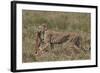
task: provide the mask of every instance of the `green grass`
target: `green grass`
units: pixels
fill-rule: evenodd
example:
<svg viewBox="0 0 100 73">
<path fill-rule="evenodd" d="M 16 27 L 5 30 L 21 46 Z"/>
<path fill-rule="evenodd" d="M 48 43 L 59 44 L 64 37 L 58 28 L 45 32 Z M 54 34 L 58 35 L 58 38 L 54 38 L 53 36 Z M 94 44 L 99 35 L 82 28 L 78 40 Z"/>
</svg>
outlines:
<svg viewBox="0 0 100 73">
<path fill-rule="evenodd" d="M 35 41 L 34 42 L 35 37 L 36 36 L 34 36 L 37 29 L 36 28 L 43 23 L 44 23 L 48 24 L 48 28 L 52 30 L 67 32 L 80 32 L 83 40 L 81 41 L 83 42 L 82 46 L 86 48 L 90 47 L 90 26 L 91 28 L 90 18 L 91 18 L 89 13 L 83 13 L 67 12 L 55 12 L 39 11 L 23 10 L 22 13 L 22 62 L 26 63 L 27 62 L 33 62 L 50 61 L 54 61 L 71 60 L 81 60 L 90 59 L 90 57 L 91 55 L 89 50 L 88 50 L 85 52 L 84 52 L 81 50 L 77 51 L 75 48 L 71 48 L 67 45 L 62 47 L 60 45 L 56 45 L 54 49 L 50 50 L 48 47 L 47 49 L 49 49 L 49 51 L 40 56 L 36 56 L 34 55 L 35 49 L 34 47 Z"/>
</svg>

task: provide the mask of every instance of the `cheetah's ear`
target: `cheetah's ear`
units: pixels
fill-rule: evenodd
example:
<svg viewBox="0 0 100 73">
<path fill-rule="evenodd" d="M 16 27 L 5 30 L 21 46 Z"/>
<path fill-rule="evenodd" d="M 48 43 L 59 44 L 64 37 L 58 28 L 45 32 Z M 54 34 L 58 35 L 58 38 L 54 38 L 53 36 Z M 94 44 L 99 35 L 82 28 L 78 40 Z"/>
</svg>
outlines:
<svg viewBox="0 0 100 73">
<path fill-rule="evenodd" d="M 47 24 L 46 25 L 45 23 L 41 25 L 44 27 L 44 31 L 45 30 L 49 29 L 47 28 Z"/>
</svg>

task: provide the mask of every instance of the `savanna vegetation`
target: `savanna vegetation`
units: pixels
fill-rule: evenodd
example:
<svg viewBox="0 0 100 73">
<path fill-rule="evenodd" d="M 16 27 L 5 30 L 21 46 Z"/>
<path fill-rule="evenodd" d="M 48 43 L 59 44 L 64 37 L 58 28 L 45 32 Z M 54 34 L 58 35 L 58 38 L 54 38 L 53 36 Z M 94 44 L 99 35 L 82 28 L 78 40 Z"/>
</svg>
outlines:
<svg viewBox="0 0 100 73">
<path fill-rule="evenodd" d="M 35 62 L 52 61 L 56 61 L 73 60 L 83 60 L 90 59 L 91 55 L 91 53 L 89 49 L 91 48 L 90 45 L 91 40 L 90 37 L 91 31 L 90 33 L 91 28 L 89 27 L 91 27 L 91 23 L 90 22 L 92 21 L 90 21 L 91 17 L 89 13 L 84 13 L 68 12 L 58 12 L 42 11 L 37 11 L 27 10 L 23 10 L 22 13 L 22 62 L 26 63 L 29 62 Z M 46 48 L 50 50 L 46 53 L 39 56 L 35 56 L 34 54 L 35 50 L 35 33 L 37 29 L 38 26 L 44 23 L 46 23 L 47 24 L 49 29 L 57 31 L 66 32 L 66 31 L 69 32 L 79 32 L 81 35 L 83 44 L 81 45 L 87 50 L 85 51 L 81 50 L 80 48 L 79 52 L 80 51 L 79 53 L 76 49 L 69 47 L 71 45 L 67 44 L 69 45 L 63 45 L 63 48 L 62 45 L 55 45 L 55 48 L 51 50 L 52 49 Z"/>
</svg>

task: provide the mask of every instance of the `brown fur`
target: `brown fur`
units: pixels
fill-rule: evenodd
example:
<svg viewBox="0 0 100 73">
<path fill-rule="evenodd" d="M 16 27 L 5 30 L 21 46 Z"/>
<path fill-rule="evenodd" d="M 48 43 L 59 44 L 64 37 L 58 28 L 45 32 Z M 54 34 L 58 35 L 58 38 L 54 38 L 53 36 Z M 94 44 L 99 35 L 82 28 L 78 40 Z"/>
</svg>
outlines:
<svg viewBox="0 0 100 73">
<path fill-rule="evenodd" d="M 36 54 L 39 50 L 39 49 L 41 42 L 40 32 L 36 32 L 35 35 L 36 39 L 35 37 L 35 46 L 36 52 L 35 52 Z"/>
</svg>

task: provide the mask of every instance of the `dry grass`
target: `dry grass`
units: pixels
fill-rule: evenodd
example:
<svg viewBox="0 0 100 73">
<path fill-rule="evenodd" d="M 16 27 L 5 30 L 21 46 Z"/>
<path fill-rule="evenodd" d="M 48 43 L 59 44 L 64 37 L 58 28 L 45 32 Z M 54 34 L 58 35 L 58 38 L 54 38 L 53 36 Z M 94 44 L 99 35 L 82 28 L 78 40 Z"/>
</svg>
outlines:
<svg viewBox="0 0 100 73">
<path fill-rule="evenodd" d="M 39 11 L 35 11 L 23 10 L 22 21 L 22 25 L 23 23 L 22 28 L 22 60 L 24 63 L 29 62 L 34 62 L 51 61 L 55 61 L 72 60 L 81 60 L 90 59 L 91 55 L 90 49 L 89 51 L 88 48 L 92 48 L 90 46 L 91 39 L 90 41 L 90 23 L 91 25 L 90 20 L 90 14 L 88 13 L 80 13 L 64 12 L 66 13 L 62 12 L 51 12 Z M 80 32 L 82 39 L 82 45 L 86 50 L 87 51 L 80 50 L 82 49 L 77 50 L 77 49 L 71 47 L 70 44 L 65 45 L 67 44 L 66 43 L 58 45 L 55 45 L 54 49 L 51 49 L 47 48 L 48 51 L 43 53 L 43 54 L 36 56 L 34 54 L 35 50 L 34 46 L 35 42 L 34 40 L 35 38 L 34 33 L 35 35 L 36 27 L 37 27 L 43 23 L 47 23 L 49 28 L 49 29 L 53 30 L 67 32 L 65 31 L 70 32 Z"/>
</svg>

